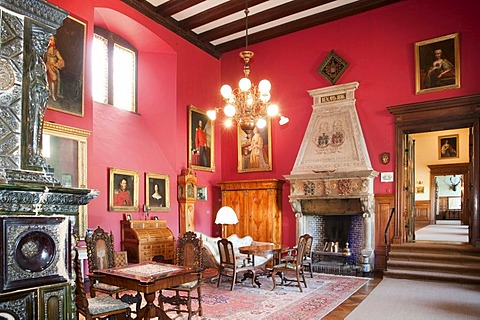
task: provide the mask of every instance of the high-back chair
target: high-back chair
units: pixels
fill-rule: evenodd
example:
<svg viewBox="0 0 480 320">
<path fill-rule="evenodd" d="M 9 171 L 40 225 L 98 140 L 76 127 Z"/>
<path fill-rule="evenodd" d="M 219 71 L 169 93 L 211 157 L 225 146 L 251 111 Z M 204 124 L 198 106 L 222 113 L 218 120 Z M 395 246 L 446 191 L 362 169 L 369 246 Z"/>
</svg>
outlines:
<svg viewBox="0 0 480 320">
<path fill-rule="evenodd" d="M 137 304 L 136 311 L 140 309 L 142 297 L 140 293 L 138 293 L 134 296 L 130 294 L 124 294 L 127 289 L 103 283 L 102 282 L 102 277 L 94 273 L 94 271 L 104 269 L 116 267 L 115 261 L 119 262 L 122 261 L 122 265 L 127 264 L 126 255 L 116 255 L 114 251 L 114 241 L 113 234 L 105 232 L 101 227 L 97 227 L 92 234 L 85 237 L 87 252 L 89 271 L 88 276 L 90 280 L 90 295 L 92 298 L 96 297 L 96 293 L 99 292 L 118 298 L 127 303 L 131 304 L 135 303 Z M 119 293 L 123 293 L 121 297 Z"/>
<path fill-rule="evenodd" d="M 188 313 L 188 319 L 189 319 L 196 314 L 203 316 L 201 292 L 203 266 L 202 257 L 202 247 L 203 249 L 202 239 L 198 238 L 195 232 L 189 231 L 184 233 L 184 235 L 178 239 L 175 260 L 175 264 L 192 268 L 192 272 L 196 273 L 198 276 L 197 280 L 159 291 L 159 295 L 158 299 L 159 305 L 164 311 L 175 311 L 179 313 L 183 312 Z M 198 304 L 198 308 L 196 310 L 192 310 L 192 299 L 197 300 Z M 164 303 L 168 303 L 176 307 L 175 308 L 164 310 Z M 174 296 L 165 295 L 166 291 L 174 291 Z M 186 305 L 186 309 L 180 309 L 181 305 Z M 196 290 L 196 296 L 192 295 Z"/>
<path fill-rule="evenodd" d="M 285 261 L 273 267 L 272 271 L 273 291 L 276 287 L 276 275 L 279 275 L 281 279 L 280 285 L 290 285 L 295 283 L 296 287 L 297 285 L 302 293 L 303 291 L 301 284 L 302 283 L 307 287 L 306 281 L 305 281 L 303 265 L 306 249 L 307 243 L 307 239 L 312 236 L 306 235 L 301 235 L 299 239 L 297 247 L 297 251 L 294 259 Z M 293 277 L 295 278 L 288 278 Z"/>
<path fill-rule="evenodd" d="M 239 274 L 250 273 L 252 278 L 252 285 L 255 285 L 254 281 L 256 276 L 255 269 L 254 265 L 246 265 L 245 261 L 236 259 L 233 243 L 227 239 L 223 238 L 217 242 L 220 258 L 220 263 L 219 274 L 218 278 L 217 287 L 220 285 L 222 277 L 223 276 L 231 277 L 232 279 L 231 289 L 232 291 L 236 283 L 238 273 Z"/>
<path fill-rule="evenodd" d="M 304 257 L 303 261 L 304 271 L 306 267 L 310 274 L 311 278 L 313 278 L 312 261 L 312 256 L 313 252 L 312 248 L 313 244 L 313 237 L 308 234 L 305 235 L 306 239 L 306 244 Z"/>
<path fill-rule="evenodd" d="M 80 262 L 77 251 L 75 248 L 74 265 L 74 270 L 76 274 L 75 279 L 75 300 L 77 312 L 77 319 L 81 313 L 86 320 L 95 319 L 99 319 L 107 317 L 110 319 L 115 315 L 115 319 L 130 319 L 131 310 L 129 304 L 110 296 L 104 296 L 87 299 L 83 278 L 81 271 Z"/>
</svg>

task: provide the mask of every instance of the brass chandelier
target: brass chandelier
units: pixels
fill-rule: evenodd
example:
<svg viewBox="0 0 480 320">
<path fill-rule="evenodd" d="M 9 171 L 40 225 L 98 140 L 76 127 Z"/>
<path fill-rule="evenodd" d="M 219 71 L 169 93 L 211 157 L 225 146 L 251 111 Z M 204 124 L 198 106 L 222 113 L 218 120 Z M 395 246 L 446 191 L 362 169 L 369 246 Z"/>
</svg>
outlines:
<svg viewBox="0 0 480 320">
<path fill-rule="evenodd" d="M 240 57 L 244 60 L 244 76 L 239 82 L 239 87 L 234 89 L 230 85 L 226 84 L 222 86 L 220 91 L 223 99 L 226 104 L 223 108 L 224 115 L 226 116 L 225 125 L 231 126 L 234 120 L 247 135 L 253 130 L 255 126 L 262 128 L 267 125 L 267 119 L 278 116 L 280 117 L 280 125 L 288 124 L 289 118 L 279 115 L 279 106 L 270 102 L 271 94 L 270 95 L 271 83 L 265 79 L 259 82 L 258 87 L 253 84 L 249 78 L 250 72 L 250 59 L 253 57 L 254 53 L 248 50 L 248 1 L 246 1 L 245 17 L 246 25 L 246 43 L 245 50 L 240 53 Z M 218 109 L 208 110 L 207 115 L 211 120 L 215 120 Z"/>
</svg>

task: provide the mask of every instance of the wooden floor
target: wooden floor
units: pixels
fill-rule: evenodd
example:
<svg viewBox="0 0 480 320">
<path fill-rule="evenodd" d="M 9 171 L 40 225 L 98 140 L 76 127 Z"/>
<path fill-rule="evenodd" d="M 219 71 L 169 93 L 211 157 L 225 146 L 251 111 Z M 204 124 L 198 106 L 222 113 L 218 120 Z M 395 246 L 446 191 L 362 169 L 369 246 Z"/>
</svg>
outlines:
<svg viewBox="0 0 480 320">
<path fill-rule="evenodd" d="M 328 320 L 341 320 L 345 319 L 347 315 L 353 311 L 368 295 L 380 282 L 382 280 L 382 276 L 381 272 L 373 274 L 373 279 L 368 282 L 354 294 L 330 313 L 321 319 Z"/>
</svg>

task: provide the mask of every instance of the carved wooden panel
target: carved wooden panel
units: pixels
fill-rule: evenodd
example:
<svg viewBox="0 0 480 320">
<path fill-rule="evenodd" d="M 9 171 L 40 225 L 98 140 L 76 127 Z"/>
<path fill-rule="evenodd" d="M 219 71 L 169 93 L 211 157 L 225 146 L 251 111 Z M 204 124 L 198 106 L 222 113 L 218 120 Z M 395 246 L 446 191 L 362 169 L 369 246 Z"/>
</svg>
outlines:
<svg viewBox="0 0 480 320">
<path fill-rule="evenodd" d="M 385 242 L 384 237 L 385 231 L 392 208 L 394 208 L 394 194 L 384 194 L 382 195 L 375 195 L 375 263 L 375 269 L 383 269 L 385 265 Z M 388 237 L 390 245 L 393 242 L 395 226 L 395 219 L 392 218 L 389 228 Z"/>
</svg>

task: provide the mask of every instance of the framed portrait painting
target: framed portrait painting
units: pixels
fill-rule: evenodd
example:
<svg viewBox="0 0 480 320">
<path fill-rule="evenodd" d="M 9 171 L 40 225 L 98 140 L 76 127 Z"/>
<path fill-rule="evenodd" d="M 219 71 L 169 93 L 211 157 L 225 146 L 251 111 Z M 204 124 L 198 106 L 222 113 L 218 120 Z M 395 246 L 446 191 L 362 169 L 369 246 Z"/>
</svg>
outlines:
<svg viewBox="0 0 480 320">
<path fill-rule="evenodd" d="M 200 201 L 206 201 L 207 199 L 207 187 L 205 186 L 197 186 L 197 195 L 196 199 Z"/>
<path fill-rule="evenodd" d="M 191 164 L 193 169 L 213 172 L 215 171 L 214 156 L 214 129 L 213 122 L 208 117 L 205 110 L 197 108 L 191 105 L 188 108 L 188 163 Z"/>
<path fill-rule="evenodd" d="M 139 178 L 137 171 L 114 168 L 110 168 L 109 173 L 109 211 L 138 211 Z"/>
<path fill-rule="evenodd" d="M 64 21 L 62 26 L 58 29 L 55 35 L 50 36 L 49 43 L 44 57 L 47 73 L 47 78 L 49 93 L 49 97 L 47 103 L 47 107 L 51 109 L 79 116 L 83 116 L 84 112 L 84 102 L 83 98 L 84 90 L 85 42 L 86 28 L 86 24 L 75 18 L 68 16 Z"/>
<path fill-rule="evenodd" d="M 416 94 L 420 94 L 439 91 L 449 89 L 460 88 L 460 58 L 459 33 L 455 33 L 415 43 L 415 76 Z"/>
<path fill-rule="evenodd" d="M 238 173 L 261 171 L 272 171 L 272 155 L 271 122 L 269 118 L 265 127 L 260 129 L 255 126 L 253 130 L 248 134 L 243 131 L 239 126 L 237 126 L 238 148 Z"/>
<path fill-rule="evenodd" d="M 145 182 L 145 202 L 147 206 L 152 211 L 170 211 L 170 199 L 169 180 L 169 176 L 167 175 L 151 173 L 146 173 Z"/>
<path fill-rule="evenodd" d="M 438 149 L 439 159 L 445 159 L 458 158 L 459 156 L 459 152 L 458 148 L 459 144 L 459 134 L 454 134 L 456 135 L 440 136 L 438 138 Z"/>
</svg>

